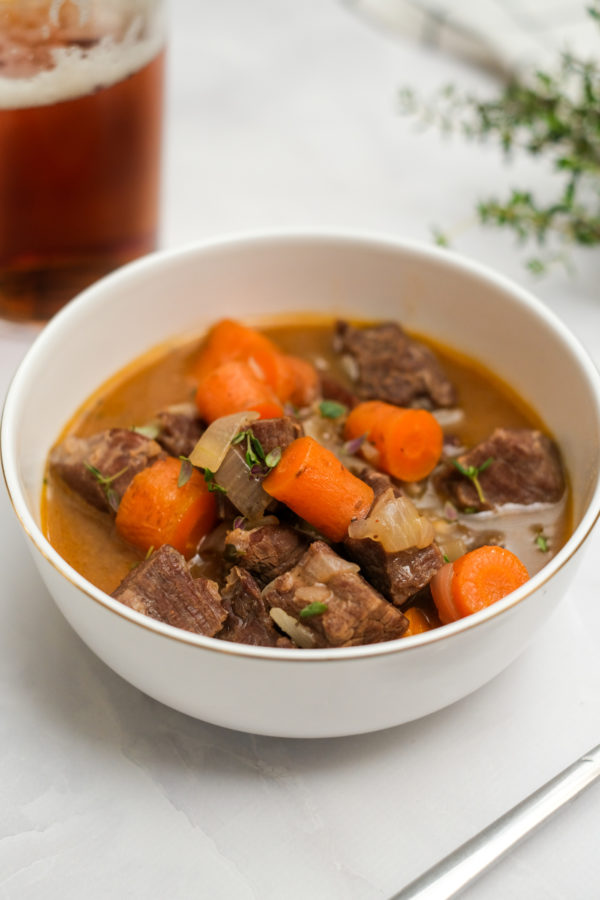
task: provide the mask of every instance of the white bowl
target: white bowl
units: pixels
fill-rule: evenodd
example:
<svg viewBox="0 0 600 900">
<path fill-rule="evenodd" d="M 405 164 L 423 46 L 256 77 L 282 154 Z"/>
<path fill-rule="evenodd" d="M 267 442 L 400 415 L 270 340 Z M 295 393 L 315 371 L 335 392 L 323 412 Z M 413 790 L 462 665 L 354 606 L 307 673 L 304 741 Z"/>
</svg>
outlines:
<svg viewBox="0 0 600 900">
<path fill-rule="evenodd" d="M 4 474 L 15 511 L 29 539 L 34 561 L 60 610 L 88 646 L 123 678 L 165 704 L 211 723 L 262 734 L 295 737 L 326 737 L 374 731 L 424 716 L 467 695 L 497 674 L 519 654 L 563 596 L 577 566 L 581 547 L 599 516 L 600 377 L 583 350 L 557 318 L 527 292 L 490 271 L 444 251 L 393 240 L 348 234 L 247 236 L 154 255 L 119 270 L 84 292 L 46 326 L 22 363 L 9 390 L 3 416 L 1 442 Z M 74 411 L 104 380 L 147 349 L 174 336 L 196 332 L 220 317 L 266 316 L 302 310 L 354 317 L 391 318 L 479 360 L 513 386 L 538 413 L 559 443 L 570 476 L 575 531 L 560 552 L 522 588 L 483 611 L 433 632 L 389 642 L 350 648 L 297 651 L 239 645 L 187 633 L 138 614 L 91 585 L 62 560 L 40 531 L 40 496 L 47 452 Z"/>
</svg>

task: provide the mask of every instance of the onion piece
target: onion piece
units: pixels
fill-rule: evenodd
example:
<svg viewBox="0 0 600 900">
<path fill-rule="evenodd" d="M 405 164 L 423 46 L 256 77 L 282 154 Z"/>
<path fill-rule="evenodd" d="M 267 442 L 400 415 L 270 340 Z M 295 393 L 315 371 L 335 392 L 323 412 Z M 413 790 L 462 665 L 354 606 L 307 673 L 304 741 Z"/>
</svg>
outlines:
<svg viewBox="0 0 600 900">
<path fill-rule="evenodd" d="M 196 444 L 189 457 L 194 466 L 216 472 L 221 465 L 230 447 L 232 439 L 254 421 L 259 418 L 259 413 L 252 411 L 245 411 L 218 418 L 209 425 Z"/>
<path fill-rule="evenodd" d="M 218 485 L 225 489 L 227 497 L 240 513 L 248 519 L 250 524 L 262 516 L 265 510 L 273 499 L 262 489 L 261 480 L 253 475 L 245 460 L 234 448 L 230 448 L 223 461 L 215 474 L 215 480 Z"/>
<path fill-rule="evenodd" d="M 357 573 L 360 567 L 355 563 L 350 562 L 333 553 L 316 553 L 308 556 L 302 562 L 303 571 L 302 575 L 305 580 L 313 584 L 326 585 L 330 579 L 336 575 L 344 573 Z"/>
<path fill-rule="evenodd" d="M 283 632 L 287 634 L 299 647 L 306 649 L 310 649 L 314 647 L 315 643 L 315 639 L 309 628 L 301 624 L 284 610 L 278 607 L 274 607 L 270 609 L 270 616 Z"/>
<path fill-rule="evenodd" d="M 398 552 L 414 547 L 422 549 L 428 546 L 433 542 L 435 535 L 434 526 L 428 518 L 422 515 L 411 500 L 406 496 L 395 497 L 394 492 L 390 487 L 377 499 L 368 517 L 351 522 L 348 531 L 349 538 L 370 538 L 380 543 L 386 552 Z"/>
</svg>

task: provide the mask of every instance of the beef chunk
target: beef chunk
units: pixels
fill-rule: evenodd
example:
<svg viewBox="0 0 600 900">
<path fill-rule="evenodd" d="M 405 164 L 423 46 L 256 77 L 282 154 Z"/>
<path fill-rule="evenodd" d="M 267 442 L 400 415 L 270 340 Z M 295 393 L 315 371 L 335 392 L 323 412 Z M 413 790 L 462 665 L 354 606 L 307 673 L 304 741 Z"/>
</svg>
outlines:
<svg viewBox="0 0 600 900">
<path fill-rule="evenodd" d="M 390 640 L 400 637 L 409 625 L 406 617 L 387 601 L 356 572 L 356 566 L 344 560 L 322 541 L 314 541 L 295 567 L 269 583 L 263 591 L 263 596 L 270 609 L 281 609 L 301 625 L 314 647 L 350 646 Z M 300 612 L 312 603 L 322 603 L 326 607 L 325 611 L 300 619 Z"/>
<path fill-rule="evenodd" d="M 127 487 L 137 473 L 165 455 L 158 443 L 132 430 L 113 428 L 89 437 L 81 438 L 71 435 L 51 451 L 49 462 L 51 471 L 58 476 L 74 491 L 79 494 L 89 503 L 101 510 L 115 511 Z M 92 467 L 98 474 L 87 468 Z"/>
<path fill-rule="evenodd" d="M 268 524 L 247 531 L 237 528 L 229 533 L 226 540 L 226 555 L 230 559 L 239 560 L 263 585 L 295 566 L 307 548 L 307 538 L 291 527 L 284 525 Z"/>
<path fill-rule="evenodd" d="M 215 636 L 228 614 L 222 604 L 217 584 L 205 578 L 192 578 L 186 561 L 180 553 L 168 545 L 163 545 L 146 560 L 135 567 L 111 595 L 131 608 L 169 625 L 207 636 Z"/>
<path fill-rule="evenodd" d="M 345 549 L 349 557 L 359 564 L 361 571 L 371 584 L 396 606 L 401 606 L 410 597 L 430 582 L 433 576 L 443 566 L 443 556 L 437 544 L 433 543 L 422 549 L 415 547 L 395 552 L 387 552 L 379 542 L 370 538 L 346 538 L 344 542 Z"/>
<path fill-rule="evenodd" d="M 204 426 L 194 407 L 190 404 L 189 409 L 183 406 L 161 411 L 156 415 L 156 420 L 160 430 L 156 440 L 169 454 L 177 457 L 182 456 L 189 456 L 204 431 Z"/>
<path fill-rule="evenodd" d="M 356 371 L 355 391 L 361 400 L 377 399 L 402 406 L 414 406 L 432 409 L 453 406 L 457 402 L 455 389 L 444 373 L 433 352 L 423 344 L 409 337 L 397 323 L 389 322 L 372 327 L 359 329 L 342 320 L 336 324 L 335 350 L 352 358 Z"/>
<path fill-rule="evenodd" d="M 320 382 L 320 390 L 321 396 L 325 399 L 334 401 L 342 404 L 350 409 L 354 407 L 359 402 L 357 397 L 354 392 L 327 372 L 321 372 L 319 376 Z"/>
<path fill-rule="evenodd" d="M 252 433 L 260 443 L 263 449 L 265 456 L 277 447 L 284 449 L 297 438 L 303 435 L 303 429 L 301 424 L 287 415 L 286 417 L 267 419 L 262 419 L 252 423 L 251 428 Z"/>
<path fill-rule="evenodd" d="M 227 612 L 227 618 L 222 629 L 216 637 L 228 641 L 263 646 L 276 646 L 293 647 L 292 642 L 277 631 L 262 597 L 260 587 L 249 572 L 242 568 L 234 567 L 229 574 L 222 595 L 223 604 Z"/>
<path fill-rule="evenodd" d="M 479 467 L 489 459 L 494 460 L 479 474 L 478 479 L 486 502 L 482 503 L 473 482 L 449 463 L 435 482 L 438 488 L 449 495 L 458 508 L 480 510 L 507 503 L 528 504 L 539 502 L 557 502 L 561 497 L 565 488 L 564 476 L 558 451 L 554 443 L 538 430 L 497 428 L 491 436 L 456 459 L 465 468 L 472 466 Z"/>
<path fill-rule="evenodd" d="M 385 473 L 366 467 L 357 473 L 358 477 L 373 489 L 375 500 L 388 490 L 392 489 L 394 496 L 397 497 L 402 496 L 403 492 L 399 485 L 393 481 L 391 477 Z"/>
</svg>

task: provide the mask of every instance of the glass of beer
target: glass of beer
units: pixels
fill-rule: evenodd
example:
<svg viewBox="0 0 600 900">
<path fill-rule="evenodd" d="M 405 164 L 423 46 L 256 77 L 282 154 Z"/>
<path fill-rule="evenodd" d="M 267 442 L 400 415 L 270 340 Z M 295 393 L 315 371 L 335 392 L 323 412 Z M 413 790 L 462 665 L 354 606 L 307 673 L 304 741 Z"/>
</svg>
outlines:
<svg viewBox="0 0 600 900">
<path fill-rule="evenodd" d="M 0 317 L 43 322 L 83 288 L 116 267 L 155 248 L 157 243 L 164 55 L 164 12 L 162 0 L 0 0 Z"/>
</svg>

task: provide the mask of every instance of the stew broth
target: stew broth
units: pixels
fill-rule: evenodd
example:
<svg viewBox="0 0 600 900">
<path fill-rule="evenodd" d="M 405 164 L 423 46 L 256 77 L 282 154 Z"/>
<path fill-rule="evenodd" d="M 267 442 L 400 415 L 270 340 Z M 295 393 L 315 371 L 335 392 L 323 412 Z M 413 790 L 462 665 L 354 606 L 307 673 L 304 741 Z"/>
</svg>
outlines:
<svg viewBox="0 0 600 900">
<path fill-rule="evenodd" d="M 157 356 L 156 350 L 141 358 L 111 379 L 88 400 L 67 425 L 60 439 L 69 435 L 88 436 L 107 428 L 142 426 L 160 409 L 193 400 L 195 385 L 189 369 L 202 341 L 195 340 L 168 348 Z M 61 556 L 90 582 L 109 594 L 145 555 L 121 539 L 115 528 L 114 519 L 90 507 L 49 471 L 42 501 L 42 521 L 46 536 Z M 464 445 L 471 446 L 484 439 L 496 428 L 544 428 L 539 418 L 513 390 L 481 366 L 445 347 L 418 338 L 433 349 L 458 393 L 458 415 L 454 410 L 440 413 L 441 424 Z M 536 505 L 526 510 L 506 509 L 460 517 L 482 533 L 501 532 L 505 537 L 503 544 L 518 555 L 533 575 L 568 538 L 569 528 L 568 502 L 564 500 L 558 504 Z M 349 383 L 347 375 L 333 351 L 331 326 L 319 321 L 314 324 L 265 328 L 265 333 L 285 351 L 309 360 L 320 369 L 326 368 L 342 382 Z M 415 489 L 414 499 L 417 506 L 428 506 L 428 493 Z M 545 551 L 536 538 L 541 533 L 549 549 Z"/>
</svg>

